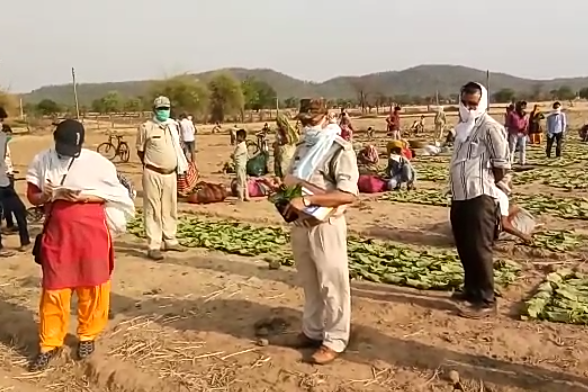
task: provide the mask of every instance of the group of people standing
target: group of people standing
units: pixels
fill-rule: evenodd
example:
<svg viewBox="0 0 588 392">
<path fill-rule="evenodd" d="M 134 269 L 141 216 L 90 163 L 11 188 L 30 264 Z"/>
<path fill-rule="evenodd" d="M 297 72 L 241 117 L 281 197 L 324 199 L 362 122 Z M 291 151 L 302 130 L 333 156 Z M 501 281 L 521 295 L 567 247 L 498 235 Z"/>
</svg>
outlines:
<svg viewBox="0 0 588 392">
<path fill-rule="evenodd" d="M 507 107 L 505 116 L 504 125 L 508 134 L 509 147 L 512 164 L 517 150 L 519 153 L 519 163 L 526 166 L 526 159 L 527 143 L 540 145 L 542 141 L 543 131 L 542 123 L 545 118 L 546 122 L 546 157 L 551 158 L 553 146 L 555 144 L 555 156 L 560 157 L 562 153 L 563 145 L 567 128 L 567 119 L 566 115 L 562 110 L 561 102 L 555 102 L 552 106 L 553 111 L 546 116 L 543 114 L 538 105 L 535 105 L 531 113 L 527 114 L 527 101 L 519 101 Z"/>
</svg>

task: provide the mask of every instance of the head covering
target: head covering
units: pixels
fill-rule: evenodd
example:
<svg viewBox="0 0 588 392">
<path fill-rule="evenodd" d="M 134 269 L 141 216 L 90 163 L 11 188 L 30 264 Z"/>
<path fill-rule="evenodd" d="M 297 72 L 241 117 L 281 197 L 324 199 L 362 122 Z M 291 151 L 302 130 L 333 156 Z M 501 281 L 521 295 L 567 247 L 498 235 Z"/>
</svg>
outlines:
<svg viewBox="0 0 588 392">
<path fill-rule="evenodd" d="M 153 103 L 153 108 L 170 108 L 171 106 L 170 99 L 164 96 L 160 96 L 156 98 L 155 99 Z"/>
<path fill-rule="evenodd" d="M 80 155 L 85 136 L 85 130 L 83 125 L 79 121 L 71 119 L 66 119 L 59 124 L 54 132 L 55 150 L 59 155 L 70 157 L 77 157 Z"/>
<path fill-rule="evenodd" d="M 300 100 L 300 107 L 299 112 L 296 118 L 301 121 L 303 125 L 313 122 L 328 114 L 326 102 L 323 98 L 306 98 Z"/>
<path fill-rule="evenodd" d="M 469 110 L 463 103 L 461 98 L 459 102 L 459 108 L 460 122 L 455 126 L 456 136 L 456 142 L 464 142 L 469 136 L 475 127 L 475 121 L 486 113 L 488 106 L 488 98 L 487 90 L 481 83 L 475 83 L 481 88 L 481 96 L 479 104 L 475 110 Z"/>
<path fill-rule="evenodd" d="M 444 111 L 444 107 L 442 106 L 438 106 L 437 109 L 438 112 L 442 112 Z"/>
<path fill-rule="evenodd" d="M 298 142 L 298 134 L 294 127 L 289 123 L 288 119 L 284 114 L 280 112 L 276 119 L 276 123 L 279 129 L 283 131 L 284 135 L 287 139 L 287 144 L 294 144 Z"/>
</svg>

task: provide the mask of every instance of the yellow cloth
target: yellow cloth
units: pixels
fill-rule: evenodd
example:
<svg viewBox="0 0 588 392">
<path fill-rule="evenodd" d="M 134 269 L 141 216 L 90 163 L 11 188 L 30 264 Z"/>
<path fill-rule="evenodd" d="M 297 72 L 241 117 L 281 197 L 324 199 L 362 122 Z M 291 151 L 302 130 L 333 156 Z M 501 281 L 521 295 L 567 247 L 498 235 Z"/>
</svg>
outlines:
<svg viewBox="0 0 588 392">
<path fill-rule="evenodd" d="M 52 290 L 43 290 L 40 305 L 40 344 L 41 352 L 47 352 L 63 346 L 66 335 L 69 329 L 70 308 L 72 291 L 76 291 L 78 298 L 78 323 L 77 334 L 80 341 L 93 341 L 104 329 L 108 322 L 108 317 L 111 285 L 110 281 L 99 286 L 87 288 Z"/>
<path fill-rule="evenodd" d="M 388 141 L 386 149 L 387 151 L 387 155 L 390 155 L 392 149 L 396 147 L 399 148 L 403 149 L 405 145 L 405 143 L 401 140 L 394 140 L 389 142 Z"/>
</svg>

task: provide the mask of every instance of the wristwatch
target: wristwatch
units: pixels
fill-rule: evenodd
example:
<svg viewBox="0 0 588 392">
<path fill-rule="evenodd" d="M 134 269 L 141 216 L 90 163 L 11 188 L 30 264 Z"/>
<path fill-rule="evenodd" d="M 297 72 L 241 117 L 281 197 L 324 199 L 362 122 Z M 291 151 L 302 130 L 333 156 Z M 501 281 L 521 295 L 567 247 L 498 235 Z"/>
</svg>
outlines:
<svg viewBox="0 0 588 392">
<path fill-rule="evenodd" d="M 303 200 L 303 204 L 305 207 L 309 207 L 311 205 L 308 198 L 304 197 L 303 196 L 302 202 Z"/>
</svg>

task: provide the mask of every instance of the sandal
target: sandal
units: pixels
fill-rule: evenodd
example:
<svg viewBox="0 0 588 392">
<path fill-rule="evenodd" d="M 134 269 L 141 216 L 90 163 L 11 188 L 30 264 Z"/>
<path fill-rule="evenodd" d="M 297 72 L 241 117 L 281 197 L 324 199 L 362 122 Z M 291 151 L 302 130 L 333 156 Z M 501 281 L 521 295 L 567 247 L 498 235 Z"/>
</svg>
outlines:
<svg viewBox="0 0 588 392">
<path fill-rule="evenodd" d="M 37 372 L 42 371 L 48 368 L 50 361 L 58 355 L 60 351 L 60 348 L 55 348 L 46 352 L 42 352 L 37 355 L 34 360 L 30 363 L 29 368 L 29 372 Z"/>
<path fill-rule="evenodd" d="M 81 361 L 82 360 L 87 358 L 94 353 L 95 349 L 95 342 L 93 341 L 80 341 L 78 347 L 77 351 L 78 357 Z"/>
</svg>

